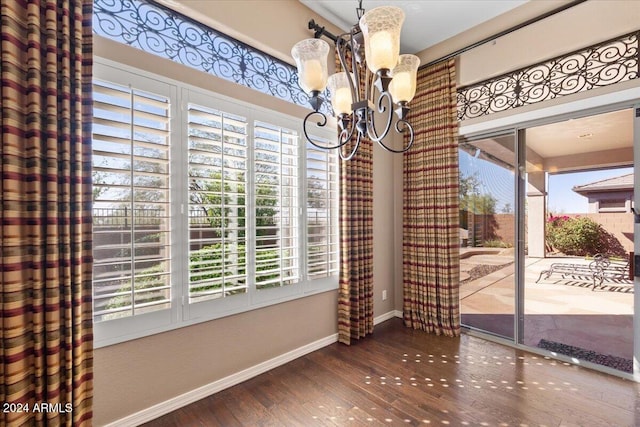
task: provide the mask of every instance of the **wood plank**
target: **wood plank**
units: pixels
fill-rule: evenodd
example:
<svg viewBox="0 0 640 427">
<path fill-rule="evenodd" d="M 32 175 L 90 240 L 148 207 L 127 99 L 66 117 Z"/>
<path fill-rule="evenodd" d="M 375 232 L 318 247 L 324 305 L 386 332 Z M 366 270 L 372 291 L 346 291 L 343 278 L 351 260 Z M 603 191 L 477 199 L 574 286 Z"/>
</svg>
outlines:
<svg viewBox="0 0 640 427">
<path fill-rule="evenodd" d="M 216 426 L 277 425 L 293 426 L 436 425 L 531 425 L 631 426 L 640 425 L 640 385 L 626 380 L 466 335 L 456 338 L 440 337 L 405 328 L 400 319 L 393 319 L 375 327 L 373 335 L 351 346 L 333 344 L 303 357 L 146 424 L 151 427 L 189 426 L 193 425 Z"/>
</svg>

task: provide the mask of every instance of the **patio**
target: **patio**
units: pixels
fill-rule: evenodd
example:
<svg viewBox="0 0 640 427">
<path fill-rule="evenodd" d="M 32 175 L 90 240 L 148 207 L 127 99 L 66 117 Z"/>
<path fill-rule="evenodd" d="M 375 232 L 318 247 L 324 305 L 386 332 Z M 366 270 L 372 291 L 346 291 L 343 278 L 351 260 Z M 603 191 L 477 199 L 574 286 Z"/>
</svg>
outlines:
<svg viewBox="0 0 640 427">
<path fill-rule="evenodd" d="M 554 261 L 588 265 L 592 261 L 577 257 L 555 257 L 551 258 L 525 258 L 525 303 L 524 344 L 534 347 L 539 346 L 541 339 L 631 360 L 633 352 L 633 286 L 609 283 L 602 289 L 592 290 L 592 281 L 588 278 L 563 278 L 557 274 L 535 283 L 542 271 L 547 270 Z M 514 261 L 513 250 L 494 251 L 488 254 L 486 248 L 473 248 L 471 252 L 461 253 L 461 278 L 463 282 L 460 291 L 462 324 L 481 329 L 506 337 L 513 337 L 514 291 L 515 283 L 513 263 L 479 278 L 465 283 L 464 279 L 475 266 L 482 265 L 502 266 Z"/>
</svg>

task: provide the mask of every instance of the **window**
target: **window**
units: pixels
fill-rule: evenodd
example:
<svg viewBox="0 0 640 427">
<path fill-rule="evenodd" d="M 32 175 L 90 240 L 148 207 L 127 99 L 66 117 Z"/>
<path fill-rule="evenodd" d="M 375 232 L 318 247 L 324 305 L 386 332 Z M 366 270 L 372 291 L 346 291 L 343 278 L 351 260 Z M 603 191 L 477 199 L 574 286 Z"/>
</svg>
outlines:
<svg viewBox="0 0 640 427">
<path fill-rule="evenodd" d="M 94 72 L 93 178 L 94 182 L 94 320 L 97 346 L 105 345 L 337 288 L 338 256 L 337 192 L 338 162 L 336 151 L 325 151 L 301 144 L 302 121 L 247 105 L 173 81 L 98 60 Z M 333 130 L 317 133 L 316 138 L 330 140 Z"/>
<path fill-rule="evenodd" d="M 129 316 L 167 308 L 170 303 L 171 259 L 169 212 L 170 191 L 169 186 L 169 101 L 167 97 L 95 79 L 93 87 L 94 99 L 93 144 L 93 200 L 94 268 L 94 320 L 100 321 Z"/>
<path fill-rule="evenodd" d="M 336 231 L 338 224 L 338 182 L 339 176 L 337 155 L 333 152 L 318 148 L 307 142 L 306 192 L 307 196 L 306 218 L 307 238 L 307 276 L 314 279 L 330 278 L 338 274 L 339 250 L 338 235 Z M 318 140 L 321 144 L 331 142 Z"/>
<path fill-rule="evenodd" d="M 189 231 L 189 303 L 215 298 L 220 298 L 247 292 L 246 233 L 247 124 L 246 119 L 192 104 L 188 105 L 188 157 Z"/>
<path fill-rule="evenodd" d="M 255 233 L 256 245 L 255 249 L 256 285 L 258 289 L 282 286 L 296 283 L 300 281 L 299 265 L 298 183 L 298 135 L 293 131 L 257 121 L 254 128 L 255 200 L 255 212 L 256 224 Z"/>
<path fill-rule="evenodd" d="M 600 199 L 599 202 L 599 212 L 626 212 L 626 201 L 623 199 Z"/>
</svg>

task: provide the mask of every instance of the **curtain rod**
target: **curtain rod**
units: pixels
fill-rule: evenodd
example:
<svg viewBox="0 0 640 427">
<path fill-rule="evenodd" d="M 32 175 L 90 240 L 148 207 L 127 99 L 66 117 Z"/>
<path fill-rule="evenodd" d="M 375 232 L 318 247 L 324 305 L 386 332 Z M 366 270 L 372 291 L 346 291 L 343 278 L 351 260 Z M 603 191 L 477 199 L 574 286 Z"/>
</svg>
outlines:
<svg viewBox="0 0 640 427">
<path fill-rule="evenodd" d="M 575 0 L 571 2 L 533 18 L 495 34 L 453 52 L 423 65 L 418 68 L 421 69 L 431 66 L 449 59 L 489 42 L 493 41 L 503 36 L 518 30 L 529 25 L 537 22 L 587 1 L 588 0 Z"/>
</svg>

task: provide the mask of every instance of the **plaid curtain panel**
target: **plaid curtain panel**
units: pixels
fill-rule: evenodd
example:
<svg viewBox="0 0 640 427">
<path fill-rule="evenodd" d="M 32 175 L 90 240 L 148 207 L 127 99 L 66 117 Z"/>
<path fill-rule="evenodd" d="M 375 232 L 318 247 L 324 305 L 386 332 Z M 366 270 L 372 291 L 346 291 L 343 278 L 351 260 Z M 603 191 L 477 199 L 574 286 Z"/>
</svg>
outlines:
<svg viewBox="0 0 640 427">
<path fill-rule="evenodd" d="M 91 230 L 91 148 L 92 0 L 1 0 L 2 28 L 1 52 L 2 104 L 0 111 L 2 126 L 0 178 L 2 199 L 0 308 L 2 312 L 1 345 L 1 374 L 0 401 L 6 405 L 0 416 L 0 425 L 90 425 L 92 414 L 92 329 L 91 278 L 92 264 Z"/>
<path fill-rule="evenodd" d="M 363 138 L 356 154 L 351 160 L 340 162 L 340 205 L 339 209 L 340 243 L 340 259 L 338 319 L 339 342 L 349 345 L 354 341 L 373 333 L 373 171 L 372 142 L 367 138 Z M 355 137 L 343 150 L 347 155 L 353 147 Z M 336 56 L 336 69 L 340 70 L 340 63 Z M 364 84 L 364 73 L 362 73 L 360 83 Z"/>
<path fill-rule="evenodd" d="M 459 307 L 459 264 L 458 127 L 456 115 L 456 94 L 455 61 L 451 60 L 418 71 L 417 90 L 408 119 L 414 127 L 415 139 L 413 147 L 404 155 L 403 232 L 403 317 L 406 326 L 438 334 L 457 336 L 460 332 Z"/>
</svg>

